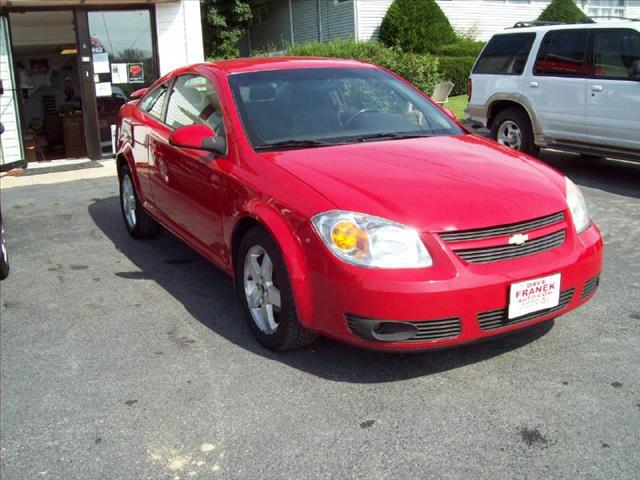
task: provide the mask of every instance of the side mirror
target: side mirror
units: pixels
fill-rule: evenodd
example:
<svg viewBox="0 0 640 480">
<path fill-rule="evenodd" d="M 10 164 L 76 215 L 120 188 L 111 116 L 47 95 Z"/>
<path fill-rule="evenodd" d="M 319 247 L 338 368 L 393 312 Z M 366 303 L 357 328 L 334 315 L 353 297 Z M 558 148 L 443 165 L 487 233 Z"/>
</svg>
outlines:
<svg viewBox="0 0 640 480">
<path fill-rule="evenodd" d="M 453 111 L 448 108 L 444 107 L 442 107 L 445 113 L 452 119 L 456 121 L 457 121 L 457 119 L 456 115 Z"/>
<path fill-rule="evenodd" d="M 631 68 L 631 78 L 638 80 L 640 80 L 640 60 L 636 60 L 632 63 Z"/>
<path fill-rule="evenodd" d="M 169 143 L 175 147 L 186 148 L 209 151 L 221 156 L 226 155 L 226 143 L 224 138 L 216 136 L 215 132 L 207 125 L 189 125 L 178 128 L 169 135 Z"/>
</svg>

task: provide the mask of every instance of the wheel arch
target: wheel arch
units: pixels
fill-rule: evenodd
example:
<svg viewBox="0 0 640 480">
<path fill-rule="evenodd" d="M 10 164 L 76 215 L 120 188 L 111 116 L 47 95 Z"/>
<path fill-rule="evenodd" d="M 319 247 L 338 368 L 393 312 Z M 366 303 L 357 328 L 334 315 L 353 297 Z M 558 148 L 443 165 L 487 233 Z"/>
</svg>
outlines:
<svg viewBox="0 0 640 480">
<path fill-rule="evenodd" d="M 130 170 L 136 191 L 139 198 L 143 204 L 146 199 L 145 194 L 142 188 L 139 180 L 138 173 L 135 167 L 135 162 L 131 148 L 128 146 L 119 151 L 116 156 L 116 167 L 119 182 L 121 179 L 121 172 L 124 165 L 128 166 L 129 170 Z"/>
<path fill-rule="evenodd" d="M 509 98 L 495 97 L 490 101 L 487 113 L 487 128 L 491 128 L 494 120 L 498 114 L 508 108 L 517 108 L 524 112 L 530 120 L 534 136 L 541 133 L 539 123 L 537 118 L 533 112 L 533 110 L 524 98 Z"/>
<path fill-rule="evenodd" d="M 263 228 L 272 238 L 279 249 L 289 277 L 299 322 L 306 327 L 311 328 L 312 320 L 312 295 L 306 259 L 303 253 L 299 239 L 292 226 L 274 206 L 263 204 L 253 204 L 235 223 L 229 238 L 231 258 L 231 270 L 235 276 L 235 266 L 238 258 L 240 244 L 246 233 L 255 227 Z"/>
</svg>

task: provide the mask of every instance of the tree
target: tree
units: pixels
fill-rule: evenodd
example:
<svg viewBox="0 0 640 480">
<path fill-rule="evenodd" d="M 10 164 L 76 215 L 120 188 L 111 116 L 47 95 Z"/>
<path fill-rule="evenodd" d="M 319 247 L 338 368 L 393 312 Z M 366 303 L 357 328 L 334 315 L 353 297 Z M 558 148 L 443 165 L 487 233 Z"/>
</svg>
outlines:
<svg viewBox="0 0 640 480">
<path fill-rule="evenodd" d="M 544 10 L 539 17 L 538 20 L 551 22 L 576 23 L 585 18 L 585 14 L 576 4 L 574 0 L 553 0 Z"/>
<path fill-rule="evenodd" d="M 201 10 L 205 56 L 209 58 L 233 58 L 239 55 L 238 43 L 245 33 L 252 17 L 251 9 L 248 3 L 242 0 L 201 0 Z"/>
<path fill-rule="evenodd" d="M 380 40 L 387 45 L 399 47 L 403 50 L 416 53 L 429 53 L 439 46 L 453 43 L 457 40 L 454 31 L 447 17 L 434 0 L 394 0 L 383 19 L 380 30 Z"/>
</svg>

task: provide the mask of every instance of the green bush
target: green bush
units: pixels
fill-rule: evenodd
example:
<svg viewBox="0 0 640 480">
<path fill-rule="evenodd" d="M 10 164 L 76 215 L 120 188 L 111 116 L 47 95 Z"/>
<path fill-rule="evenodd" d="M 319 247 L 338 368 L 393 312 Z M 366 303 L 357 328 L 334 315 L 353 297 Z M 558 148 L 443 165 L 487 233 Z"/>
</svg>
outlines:
<svg viewBox="0 0 640 480">
<path fill-rule="evenodd" d="M 434 0 L 394 0 L 387 11 L 380 28 L 380 40 L 389 47 L 398 47 L 405 51 L 416 53 L 433 53 L 438 46 L 455 43 L 456 35 L 449 21 L 446 16 Z"/>
<path fill-rule="evenodd" d="M 585 16 L 584 12 L 577 6 L 574 0 L 553 0 L 545 9 L 537 19 L 541 21 L 559 22 L 570 23 L 576 23 L 583 19 Z"/>
<path fill-rule="evenodd" d="M 376 64 L 388 69 L 401 76 L 426 93 L 431 94 L 440 77 L 439 77 L 436 58 L 432 56 L 407 53 L 397 48 L 388 48 L 378 42 L 357 42 L 353 40 L 338 40 L 328 43 L 306 43 L 297 45 L 289 49 L 285 54 L 295 56 L 310 56 L 334 58 L 352 59 Z"/>
<path fill-rule="evenodd" d="M 476 56 L 452 57 L 443 56 L 438 58 L 438 69 L 442 80 L 448 80 L 454 82 L 454 87 L 451 96 L 466 94 L 467 82 L 476 59 Z"/>
<path fill-rule="evenodd" d="M 485 46 L 485 42 L 466 39 L 459 39 L 457 42 L 450 44 L 439 46 L 434 49 L 433 54 L 441 56 L 451 56 L 455 57 L 460 56 L 468 56 L 477 57 Z"/>
</svg>

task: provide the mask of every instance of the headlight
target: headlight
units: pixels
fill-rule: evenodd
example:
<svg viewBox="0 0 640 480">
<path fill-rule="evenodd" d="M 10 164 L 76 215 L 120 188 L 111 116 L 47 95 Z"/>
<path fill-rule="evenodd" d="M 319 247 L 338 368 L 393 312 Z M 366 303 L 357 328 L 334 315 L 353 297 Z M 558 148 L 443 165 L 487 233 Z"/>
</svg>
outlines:
<svg viewBox="0 0 640 480">
<path fill-rule="evenodd" d="M 567 176 L 566 179 L 566 199 L 577 233 L 583 232 L 590 225 L 590 219 L 585 201 L 581 191 Z"/>
<path fill-rule="evenodd" d="M 377 217 L 353 212 L 334 210 L 314 216 L 312 220 L 314 227 L 323 241 L 336 256 L 345 261 L 356 265 L 377 268 L 413 268 L 430 267 L 433 262 L 427 250 L 420 239 L 416 231 L 397 223 Z"/>
</svg>

